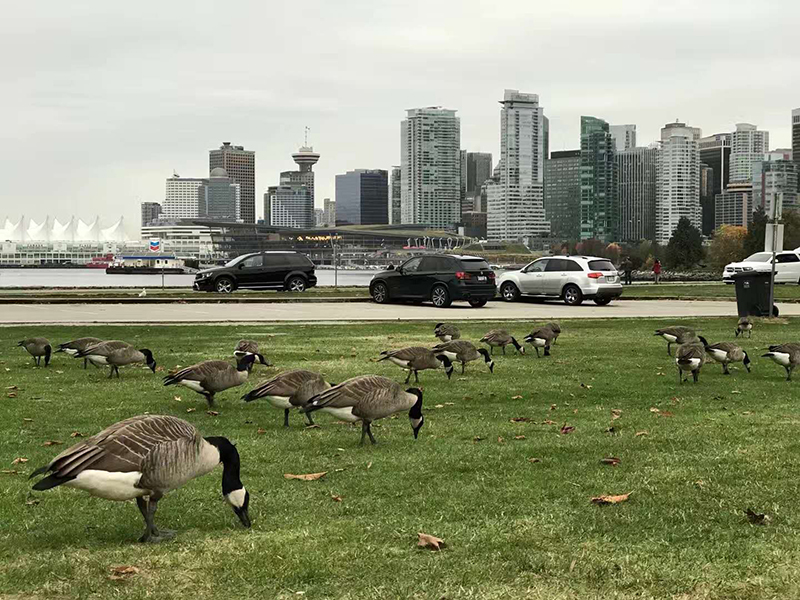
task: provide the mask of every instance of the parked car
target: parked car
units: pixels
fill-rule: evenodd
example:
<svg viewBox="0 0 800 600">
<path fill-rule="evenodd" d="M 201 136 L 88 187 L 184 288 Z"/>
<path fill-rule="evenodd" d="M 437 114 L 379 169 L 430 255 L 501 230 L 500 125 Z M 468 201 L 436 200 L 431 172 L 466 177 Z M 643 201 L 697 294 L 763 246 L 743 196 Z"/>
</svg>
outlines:
<svg viewBox="0 0 800 600">
<path fill-rule="evenodd" d="M 193 289 L 201 291 L 212 291 L 220 293 L 230 293 L 239 288 L 258 289 L 277 289 L 300 292 L 316 285 L 317 281 L 314 263 L 304 254 L 291 251 L 265 251 L 238 256 L 223 266 L 202 270 L 196 274 Z"/>
<path fill-rule="evenodd" d="M 617 270 L 611 261 L 602 257 L 574 256 L 547 256 L 536 260 L 519 270 L 509 271 L 502 274 L 498 282 L 498 288 L 503 299 L 507 301 L 518 301 L 522 295 L 544 298 L 562 298 L 567 305 L 580 305 L 584 299 L 592 299 L 597 305 L 605 305 L 621 295 L 623 290 Z"/>
<path fill-rule="evenodd" d="M 408 300 L 418 303 L 430 300 L 437 308 L 449 307 L 452 301 L 467 300 L 472 307 L 482 307 L 496 294 L 495 274 L 483 258 L 471 256 L 433 254 L 412 258 L 395 269 L 386 270 L 376 274 L 370 282 L 370 294 L 376 303 L 386 303 L 396 300 Z"/>
<path fill-rule="evenodd" d="M 724 269 L 722 277 L 723 281 L 730 284 L 734 282 L 733 278 L 734 274 L 750 271 L 772 271 L 772 252 L 758 252 L 746 258 L 742 261 L 728 264 Z M 775 283 L 800 283 L 800 254 L 796 251 L 781 251 L 775 254 Z"/>
</svg>

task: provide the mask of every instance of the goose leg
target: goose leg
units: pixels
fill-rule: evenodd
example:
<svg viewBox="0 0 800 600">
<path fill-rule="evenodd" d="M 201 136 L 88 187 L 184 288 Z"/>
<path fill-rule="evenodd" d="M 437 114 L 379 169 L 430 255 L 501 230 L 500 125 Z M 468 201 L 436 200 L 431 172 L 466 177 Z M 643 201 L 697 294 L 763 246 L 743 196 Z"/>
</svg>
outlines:
<svg viewBox="0 0 800 600">
<path fill-rule="evenodd" d="M 537 354 L 537 358 L 540 358 L 540 355 L 538 346 L 534 346 L 535 349 Z"/>
<path fill-rule="evenodd" d="M 693 370 L 692 373 L 694 383 L 697 383 L 699 378 L 699 371 L 697 370 Z"/>
<path fill-rule="evenodd" d="M 504 356 L 506 352 L 505 353 L 506 347 L 504 346 L 502 346 L 502 352 Z"/>
<path fill-rule="evenodd" d="M 671 342 L 668 342 L 667 351 L 668 349 L 668 355 L 671 356 Z"/>
<path fill-rule="evenodd" d="M 289 427 L 289 414 L 290 410 L 288 408 L 284 410 L 284 427 Z"/>
<path fill-rule="evenodd" d="M 157 509 L 157 504 L 161 497 L 159 493 L 150 496 L 149 501 L 146 501 L 141 498 L 137 498 L 137 505 L 145 520 L 146 528 L 144 533 L 138 540 L 143 543 L 156 543 L 170 539 L 175 536 L 175 531 L 169 530 L 160 530 L 155 526 L 154 519 L 154 515 Z"/>
<path fill-rule="evenodd" d="M 371 431 L 371 422 L 367 422 L 366 427 L 366 431 L 372 444 L 375 445 L 376 441 Z"/>
<path fill-rule="evenodd" d="M 111 368 L 110 369 L 108 378 L 112 378 L 114 373 L 114 369 L 113 365 L 109 367 Z"/>
<path fill-rule="evenodd" d="M 409 369 L 408 372 L 407 376 L 404 383 L 407 384 L 409 383 L 411 375 L 411 369 Z"/>
<path fill-rule="evenodd" d="M 40 357 L 34 357 L 34 362 L 36 366 L 40 366 Z"/>
<path fill-rule="evenodd" d="M 461 374 L 463 375 L 465 371 L 465 362 L 462 362 L 462 369 Z"/>
<path fill-rule="evenodd" d="M 677 370 L 679 378 L 679 383 L 682 384 L 684 380 L 683 379 L 682 373 L 680 368 L 679 366 Z"/>
<path fill-rule="evenodd" d="M 314 426 L 314 422 L 312 418 L 311 413 L 305 413 L 306 418 L 307 420 L 308 426 Z"/>
<path fill-rule="evenodd" d="M 416 369 L 414 372 L 415 378 L 415 382 L 418 383 L 419 383 L 418 372 Z M 410 377 L 410 372 L 409 375 Z"/>
<path fill-rule="evenodd" d="M 114 368 L 115 371 L 118 379 L 120 378 L 120 375 L 119 366 L 115 365 Z"/>
<path fill-rule="evenodd" d="M 362 433 L 359 446 L 363 446 L 368 426 L 366 421 L 362 421 Z"/>
<path fill-rule="evenodd" d="M 88 358 L 84 358 L 84 369 L 86 370 L 88 367 Z"/>
<path fill-rule="evenodd" d="M 792 380 L 791 377 L 793 367 L 789 366 L 788 366 L 786 367 L 785 367 L 787 374 L 787 381 L 791 381 Z"/>
<path fill-rule="evenodd" d="M 723 363 L 723 374 L 726 375 L 730 375 L 730 371 L 728 369 L 728 365 L 727 363 Z"/>
<path fill-rule="evenodd" d="M 544 352 L 544 356 L 550 356 L 550 348 L 549 346 L 545 346 Z"/>
</svg>

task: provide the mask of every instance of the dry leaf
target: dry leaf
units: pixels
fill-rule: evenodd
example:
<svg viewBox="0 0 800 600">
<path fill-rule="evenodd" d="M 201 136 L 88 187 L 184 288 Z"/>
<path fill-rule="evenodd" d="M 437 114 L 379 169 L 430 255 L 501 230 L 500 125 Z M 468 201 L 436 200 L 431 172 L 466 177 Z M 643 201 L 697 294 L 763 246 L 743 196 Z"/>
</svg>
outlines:
<svg viewBox="0 0 800 600">
<path fill-rule="evenodd" d="M 617 466 L 621 461 L 619 458 L 615 457 L 607 457 L 601 459 L 599 463 L 613 466 Z"/>
<path fill-rule="evenodd" d="M 560 431 L 561 434 L 566 435 L 571 433 L 575 430 L 575 426 L 570 426 L 565 423 L 561 428 Z"/>
<path fill-rule="evenodd" d="M 478 442 L 483 440 L 483 438 L 479 436 L 475 436 L 473 439 L 473 442 Z"/>
<path fill-rule="evenodd" d="M 541 459 L 533 457 L 532 457 L 528 459 L 528 462 L 535 463 L 540 463 L 541 461 Z"/>
<path fill-rule="evenodd" d="M 85 435 L 78 431 L 75 431 L 69 436 L 73 438 L 84 437 L 84 436 Z"/>
<path fill-rule="evenodd" d="M 662 411 L 660 414 L 660 416 L 665 417 L 672 417 L 673 415 L 674 414 L 668 411 Z"/>
<path fill-rule="evenodd" d="M 257 434 L 264 434 L 268 431 L 266 429 L 260 428 L 257 430 Z"/>
<path fill-rule="evenodd" d="M 4 470 L 0 470 L 0 473 L 10 475 L 15 475 L 19 473 L 17 470 L 16 470 L 2 469 Z"/>
<path fill-rule="evenodd" d="M 444 405 L 447 406 L 454 406 L 454 403 L 452 402 L 445 402 Z"/>
<path fill-rule="evenodd" d="M 321 426 L 317 424 L 311 424 L 305 426 L 305 429 L 314 429 L 321 428 Z"/>
<path fill-rule="evenodd" d="M 12 391 L 19 390 L 18 386 L 16 385 L 12 385 L 7 387 L 6 386 L 6 390 Z"/>
<path fill-rule="evenodd" d="M 342 502 L 342 497 L 338 495 L 331 495 L 331 499 L 336 502 Z"/>
<path fill-rule="evenodd" d="M 612 409 L 611 412 L 611 417 L 612 421 L 620 418 L 621 416 L 622 410 L 620 409 Z"/>
<path fill-rule="evenodd" d="M 543 421 L 542 424 L 547 425 L 555 425 L 556 423 L 557 422 L 548 419 L 548 420 Z"/>
<path fill-rule="evenodd" d="M 44 441 L 43 446 L 48 447 L 48 446 L 59 445 L 63 444 L 63 442 L 54 440 L 49 440 L 45 442 Z"/>
<path fill-rule="evenodd" d="M 423 548 L 427 547 L 433 550 L 437 551 L 446 546 L 444 540 L 434 536 L 420 532 L 419 531 L 418 547 Z"/>
<path fill-rule="evenodd" d="M 14 465 L 14 464 L 27 463 L 29 459 L 24 457 L 18 457 L 13 460 L 11 464 Z"/>
<path fill-rule="evenodd" d="M 765 514 L 761 513 L 757 513 L 750 508 L 744 510 L 750 524 L 763 525 L 767 523 L 771 520 L 769 516 Z"/>
<path fill-rule="evenodd" d="M 194 408 L 187 408 L 186 411 L 187 413 L 191 413 L 196 411 L 196 409 Z"/>
<path fill-rule="evenodd" d="M 616 434 L 618 430 L 613 425 L 605 430 L 606 433 L 615 434 Z"/>
<path fill-rule="evenodd" d="M 439 409 L 441 408 L 444 408 L 444 405 L 442 404 L 437 404 L 433 407 Z"/>
<path fill-rule="evenodd" d="M 366 469 L 370 469 L 373 463 L 372 462 L 371 460 L 366 466 Z"/>
<path fill-rule="evenodd" d="M 182 402 L 182 397 L 177 395 L 175 395 L 174 397 L 173 395 L 173 400 L 178 402 Z"/>
<path fill-rule="evenodd" d="M 31 418 L 23 418 L 23 421 L 26 422 L 33 422 L 33 419 Z"/>
<path fill-rule="evenodd" d="M 655 407 L 651 407 L 650 410 L 651 413 L 659 413 L 661 412 L 660 409 L 659 409 Z"/>
<path fill-rule="evenodd" d="M 498 436 L 497 440 L 499 444 L 500 443 L 504 443 L 505 441 L 503 437 Z"/>
<path fill-rule="evenodd" d="M 523 396 L 519 395 L 512 396 L 511 400 L 519 400 L 523 399 Z"/>
<path fill-rule="evenodd" d="M 530 422 L 531 420 L 530 418 L 526 417 L 516 417 L 510 419 L 510 422 L 515 423 L 526 422 Z"/>
<path fill-rule="evenodd" d="M 117 566 L 111 567 L 111 572 L 110 579 L 115 580 L 124 580 L 130 576 L 138 574 L 140 571 L 138 567 L 132 566 L 121 565 Z"/>
<path fill-rule="evenodd" d="M 38 505 L 40 502 L 40 500 L 36 498 L 31 498 L 24 503 L 29 506 Z"/>
<path fill-rule="evenodd" d="M 16 398 L 17 396 L 16 392 L 8 392 L 7 395 L 8 398 Z"/>
<path fill-rule="evenodd" d="M 518 440 L 522 440 L 526 439 L 526 436 L 524 435 L 518 435 L 513 437 L 515 438 L 513 439 Z"/>
<path fill-rule="evenodd" d="M 650 434 L 646 431 L 640 431 L 635 433 L 635 437 L 637 437 L 649 435 Z"/>
<path fill-rule="evenodd" d="M 587 389 L 592 389 L 593 386 L 588 384 L 581 383 L 581 387 Z"/>
<path fill-rule="evenodd" d="M 557 405 L 552 403 L 549 409 L 551 411 L 553 411 L 557 409 Z"/>
<path fill-rule="evenodd" d="M 206 414 L 210 416 L 218 416 L 219 414 L 219 412 L 217 411 L 210 410 L 206 411 Z"/>
<path fill-rule="evenodd" d="M 63 374 L 64 372 L 65 371 L 58 370 L 54 371 L 58 374 Z"/>
<path fill-rule="evenodd" d="M 301 474 L 300 475 L 294 474 L 284 474 L 284 479 L 294 479 L 306 481 L 314 481 L 319 479 L 326 475 L 327 472 L 319 472 L 321 473 Z"/>
<path fill-rule="evenodd" d="M 602 505 L 611 504 L 615 504 L 627 501 L 629 497 L 632 492 L 628 492 L 628 493 L 620 495 L 604 495 L 597 497 L 590 498 L 591 503 Z"/>
</svg>

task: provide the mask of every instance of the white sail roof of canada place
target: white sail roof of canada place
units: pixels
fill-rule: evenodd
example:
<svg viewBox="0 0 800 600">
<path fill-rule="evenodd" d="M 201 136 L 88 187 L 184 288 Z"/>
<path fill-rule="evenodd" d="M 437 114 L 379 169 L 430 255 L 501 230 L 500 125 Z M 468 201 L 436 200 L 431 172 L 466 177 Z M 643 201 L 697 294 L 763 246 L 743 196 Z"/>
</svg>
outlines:
<svg viewBox="0 0 800 600">
<path fill-rule="evenodd" d="M 101 227 L 100 218 L 96 217 L 88 222 L 79 218 L 71 217 L 68 221 L 62 222 L 58 218 L 47 216 L 41 221 L 22 216 L 16 222 L 6 217 L 0 230 L 0 242 L 19 242 L 23 243 L 50 242 L 94 243 L 107 242 L 124 242 L 128 241 L 124 228 L 124 221 L 122 217 L 108 227 Z"/>
</svg>

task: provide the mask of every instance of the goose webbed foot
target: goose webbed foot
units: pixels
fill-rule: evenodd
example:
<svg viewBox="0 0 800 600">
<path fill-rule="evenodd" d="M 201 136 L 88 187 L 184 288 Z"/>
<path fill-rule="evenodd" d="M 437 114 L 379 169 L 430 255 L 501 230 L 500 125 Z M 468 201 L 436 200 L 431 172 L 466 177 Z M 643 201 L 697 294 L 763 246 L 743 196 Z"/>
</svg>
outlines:
<svg viewBox="0 0 800 600">
<path fill-rule="evenodd" d="M 371 431 L 370 423 L 362 421 L 362 433 L 360 443 L 360 445 L 364 445 L 365 437 L 368 436 L 372 444 L 376 444 L 376 441 Z"/>
<path fill-rule="evenodd" d="M 311 413 L 305 413 L 305 414 L 307 421 L 307 425 L 310 426 L 314 426 L 315 424 L 311 416 Z"/>
<path fill-rule="evenodd" d="M 139 543 L 160 543 L 174 538 L 176 534 L 175 530 L 161 529 L 154 532 L 147 530 L 145 532 L 139 539 Z"/>
<path fill-rule="evenodd" d="M 147 501 L 140 497 L 136 499 L 138 508 L 145 520 L 146 528 L 143 534 L 138 541 L 142 543 L 157 543 L 171 539 L 175 536 L 176 532 L 168 529 L 160 530 L 154 525 L 154 515 L 157 509 L 157 504 L 160 497 L 153 496 Z"/>
<path fill-rule="evenodd" d="M 215 405 L 214 398 L 214 394 L 202 394 L 205 396 L 209 408 L 213 408 Z"/>
</svg>

